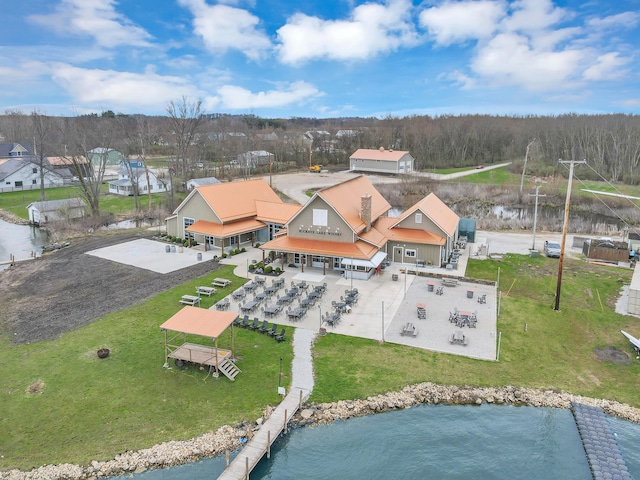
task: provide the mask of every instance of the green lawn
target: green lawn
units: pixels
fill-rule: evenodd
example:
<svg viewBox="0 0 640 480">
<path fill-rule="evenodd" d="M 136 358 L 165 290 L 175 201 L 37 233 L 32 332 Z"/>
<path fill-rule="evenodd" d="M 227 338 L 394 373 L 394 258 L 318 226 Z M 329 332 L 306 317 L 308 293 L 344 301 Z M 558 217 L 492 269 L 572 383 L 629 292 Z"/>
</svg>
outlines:
<svg viewBox="0 0 640 480">
<path fill-rule="evenodd" d="M 291 329 L 287 329 L 288 340 L 280 344 L 267 335 L 236 328 L 235 349 L 241 359 L 237 364 L 242 371 L 233 383 L 224 377 L 216 379 L 194 367 L 164 369 L 164 335 L 158 327 L 182 307 L 176 302 L 181 294 L 191 291 L 204 280 L 196 279 L 164 293 L 138 306 L 116 313 L 85 327 L 63 335 L 57 340 L 26 345 L 13 345 L 6 336 L 0 338 L 0 402 L 2 409 L 0 426 L 0 471 L 12 468 L 28 469 L 45 464 L 68 462 L 87 463 L 93 458 L 106 460 L 125 450 L 145 448 L 164 441 L 190 438 L 227 424 L 235 425 L 245 419 L 256 420 L 267 404 L 277 404 L 280 399 L 277 390 L 281 356 L 285 367 L 284 385 L 290 381 L 289 366 L 292 358 Z M 247 281 L 232 275 L 232 267 L 226 267 L 207 276 L 205 281 L 218 277 L 231 278 L 234 284 L 217 292 L 216 297 L 202 299 L 204 308 Z M 219 340 L 219 347 L 231 347 L 230 334 L 227 330 Z M 112 355 L 102 360 L 97 358 L 96 349 L 109 347 Z M 197 343 L 212 344 L 211 338 L 187 338 Z M 42 393 L 28 393 L 30 388 Z"/>
<path fill-rule="evenodd" d="M 28 219 L 28 214 L 27 207 L 30 203 L 40 201 L 40 190 L 31 190 L 27 191 L 6 192 L 0 194 L 0 209 L 9 211 L 21 218 Z M 133 212 L 135 211 L 135 203 L 133 197 L 125 197 L 109 194 L 107 184 L 103 184 L 101 188 L 100 207 L 101 214 L 112 213 L 118 215 Z M 46 200 L 55 200 L 81 197 L 81 192 L 80 187 L 74 186 L 62 187 L 45 189 Z M 164 193 L 152 194 L 153 206 L 159 208 L 166 207 L 168 203 L 168 194 Z M 148 202 L 148 196 L 140 196 L 139 203 L 142 208 L 146 209 Z M 176 202 L 180 202 L 186 195 L 177 193 L 175 195 Z"/>
<path fill-rule="evenodd" d="M 520 185 L 521 176 L 508 172 L 508 166 L 498 168 L 489 170 L 476 170 L 477 173 L 458 178 L 453 180 L 454 182 L 467 183 L 497 185 Z"/>
<path fill-rule="evenodd" d="M 64 462 L 85 463 L 92 459 L 105 460 L 124 450 L 135 450 L 173 439 L 184 439 L 245 420 L 254 421 L 267 404 L 276 405 L 279 363 L 283 357 L 285 367 L 284 385 L 290 381 L 291 331 L 287 330 L 289 341 L 279 344 L 263 334 L 239 329 L 235 344 L 242 372 L 233 383 L 225 378 L 214 379 L 196 368 L 164 370 L 163 336 L 158 327 L 180 308 L 176 298 L 215 277 L 229 277 L 234 283 L 212 298 L 203 298 L 205 308 L 246 281 L 232 275 L 232 267 L 225 267 L 200 279 L 195 279 L 132 308 L 111 315 L 53 341 L 24 345 L 13 345 L 6 336 L 0 338 L 0 380 L 0 430 L 11 434 L 0 435 L 0 470 Z M 637 388 L 640 377 L 640 362 L 633 357 L 629 366 L 599 361 L 594 354 L 596 347 L 613 346 L 632 353 L 628 342 L 618 331 L 622 329 L 640 334 L 640 319 L 614 314 L 614 305 L 622 285 L 632 277 L 629 270 L 590 265 L 566 258 L 560 312 L 552 310 L 556 284 L 557 260 L 508 254 L 501 260 L 469 260 L 467 276 L 496 280 L 500 268 L 501 312 L 497 327 L 501 334 L 500 362 L 477 360 L 386 343 L 331 334 L 318 339 L 314 353 L 315 386 L 311 399 L 318 402 L 367 397 L 424 381 L 458 385 L 508 385 L 559 390 L 595 397 L 612 399 L 640 407 Z M 113 354 L 101 361 L 94 352 L 101 347 L 109 347 Z M 229 332 L 220 339 L 220 347 L 229 346 Z M 209 339 L 189 339 L 201 343 L 210 343 Z"/>
<path fill-rule="evenodd" d="M 536 259 L 515 255 L 499 261 L 469 260 L 468 276 L 496 280 L 499 266 L 503 294 L 498 329 L 502 333 L 500 362 L 492 362 L 436 353 L 388 343 L 381 345 L 376 341 L 331 335 L 321 338 L 316 344 L 314 366 L 317 377 L 312 400 L 321 402 L 365 397 L 401 388 L 408 384 L 429 381 L 444 384 L 490 386 L 510 385 L 561 390 L 593 397 L 612 399 L 640 407 L 637 390 L 640 373 L 640 363 L 633 356 L 629 367 L 596 360 L 595 348 L 613 345 L 631 354 L 629 343 L 619 332 L 620 328 L 640 334 L 640 319 L 614 314 L 613 307 L 623 281 L 630 282 L 631 272 L 610 267 L 597 267 L 570 260 L 565 262 L 560 312 L 553 311 L 557 266 L 557 261 L 541 257 Z"/>
</svg>

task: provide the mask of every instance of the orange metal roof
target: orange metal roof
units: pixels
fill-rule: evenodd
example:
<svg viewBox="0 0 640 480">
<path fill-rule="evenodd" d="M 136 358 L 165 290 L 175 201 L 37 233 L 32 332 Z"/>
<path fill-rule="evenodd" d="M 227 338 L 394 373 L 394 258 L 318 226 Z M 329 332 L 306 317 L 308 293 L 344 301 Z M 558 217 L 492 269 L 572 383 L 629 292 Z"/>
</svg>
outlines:
<svg viewBox="0 0 640 480">
<path fill-rule="evenodd" d="M 227 222 L 245 218 L 254 217 L 257 215 L 257 202 L 260 201 L 278 204 L 284 204 L 279 197 L 263 179 L 255 179 L 243 181 L 222 183 L 196 187 L 196 191 L 200 193 L 211 209 L 215 212 L 222 222 Z"/>
<path fill-rule="evenodd" d="M 163 330 L 169 330 L 183 333 L 199 335 L 214 338 L 218 338 L 231 323 L 238 317 L 238 313 L 206 309 L 198 307 L 189 306 L 185 306 L 159 327 Z"/>
<path fill-rule="evenodd" d="M 261 249 L 268 250 L 274 250 L 288 252 L 303 253 L 322 256 L 330 256 L 363 259 L 369 260 L 378 252 L 378 248 L 362 241 L 357 241 L 354 243 L 323 241 L 308 239 L 283 236 L 270 241 L 260 246 Z"/>
<path fill-rule="evenodd" d="M 376 222 L 376 229 L 382 232 L 386 238 L 386 240 L 395 241 L 411 242 L 415 243 L 437 245 L 444 245 L 447 240 L 443 237 L 421 229 L 411 229 L 394 227 L 398 220 L 397 218 L 383 217 Z"/>
<path fill-rule="evenodd" d="M 365 159 L 387 161 L 392 161 L 396 162 L 400 160 L 404 155 L 410 153 L 407 151 L 401 151 L 381 149 L 359 149 L 350 156 L 350 159 Z"/>
<path fill-rule="evenodd" d="M 454 236 L 460 217 L 432 192 L 423 199 L 418 202 L 406 211 L 396 220 L 395 224 L 398 224 L 407 217 L 419 210 L 450 236 Z"/>
<path fill-rule="evenodd" d="M 196 222 L 185 229 L 189 232 L 207 235 L 220 238 L 238 234 L 257 230 L 265 227 L 265 224 L 257 220 L 250 219 L 222 224 L 201 220 L 196 221 Z"/>
<path fill-rule="evenodd" d="M 367 242 L 376 245 L 379 249 L 385 244 L 387 240 L 385 237 L 385 235 L 374 227 L 373 227 L 367 232 L 362 232 L 359 236 L 359 238 Z"/>
<path fill-rule="evenodd" d="M 316 194 L 325 200 L 350 226 L 357 233 L 361 232 L 366 226 L 365 222 L 360 218 L 361 210 L 361 198 L 367 194 L 371 195 L 372 199 L 371 212 L 371 218 L 372 224 L 379 217 L 391 209 L 391 206 L 375 188 L 366 176 L 360 175 L 339 184 L 321 189 Z"/>
<path fill-rule="evenodd" d="M 288 222 L 290 218 L 294 216 L 302 207 L 296 204 L 276 203 L 260 201 L 256 201 L 257 217 L 260 221 L 267 222 L 276 223 L 284 225 Z"/>
</svg>

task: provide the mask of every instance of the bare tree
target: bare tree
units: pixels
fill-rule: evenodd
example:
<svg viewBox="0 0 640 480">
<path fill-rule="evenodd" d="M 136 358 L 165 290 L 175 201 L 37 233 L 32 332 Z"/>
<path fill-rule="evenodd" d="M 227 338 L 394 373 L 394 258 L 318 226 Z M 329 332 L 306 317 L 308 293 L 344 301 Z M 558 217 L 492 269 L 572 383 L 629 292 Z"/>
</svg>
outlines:
<svg viewBox="0 0 640 480">
<path fill-rule="evenodd" d="M 180 168 L 183 181 L 186 181 L 189 159 L 189 151 L 197 139 L 200 127 L 204 119 L 204 111 L 202 105 L 202 100 L 191 101 L 184 95 L 179 101 L 170 101 L 166 109 L 173 135 L 173 142 L 175 149 L 175 162 Z"/>
<path fill-rule="evenodd" d="M 40 198 L 43 202 L 45 199 L 45 190 L 44 183 L 45 171 L 48 167 L 45 154 L 48 147 L 49 138 L 52 132 L 52 125 L 53 119 L 34 110 L 31 115 L 33 138 L 34 143 L 33 147 L 38 167 L 40 178 Z"/>
</svg>

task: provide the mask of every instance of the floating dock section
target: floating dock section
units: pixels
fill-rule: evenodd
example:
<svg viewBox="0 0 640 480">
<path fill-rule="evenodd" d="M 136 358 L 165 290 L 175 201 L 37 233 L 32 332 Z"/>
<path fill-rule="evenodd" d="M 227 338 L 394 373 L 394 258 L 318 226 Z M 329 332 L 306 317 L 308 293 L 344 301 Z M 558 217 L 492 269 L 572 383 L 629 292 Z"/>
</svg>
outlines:
<svg viewBox="0 0 640 480">
<path fill-rule="evenodd" d="M 629 473 L 616 441 L 608 423 L 604 412 L 601 408 L 578 403 L 572 403 L 572 410 L 591 470 L 594 480 L 606 479 L 625 480 L 633 480 Z"/>
</svg>

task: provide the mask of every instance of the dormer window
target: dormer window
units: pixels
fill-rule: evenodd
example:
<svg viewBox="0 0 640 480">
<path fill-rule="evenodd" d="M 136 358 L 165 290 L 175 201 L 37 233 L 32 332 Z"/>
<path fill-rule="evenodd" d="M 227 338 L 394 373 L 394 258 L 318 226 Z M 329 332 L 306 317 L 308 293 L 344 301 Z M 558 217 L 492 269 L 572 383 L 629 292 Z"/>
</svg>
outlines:
<svg viewBox="0 0 640 480">
<path fill-rule="evenodd" d="M 422 222 L 422 213 L 416 213 L 415 216 L 415 223 L 417 224 L 421 224 Z"/>
</svg>

